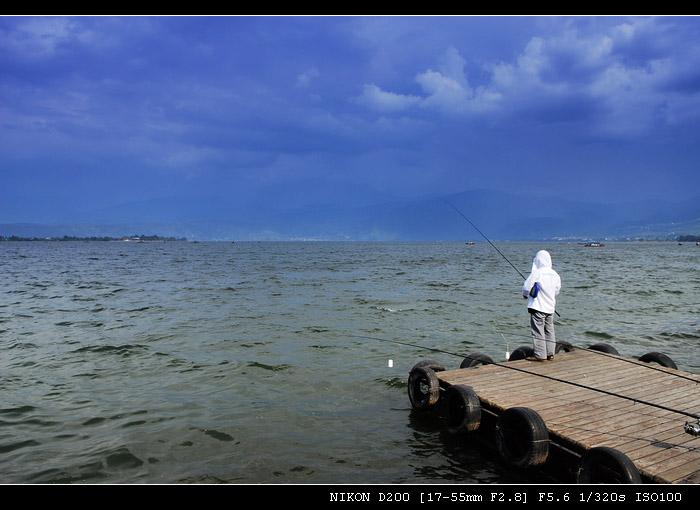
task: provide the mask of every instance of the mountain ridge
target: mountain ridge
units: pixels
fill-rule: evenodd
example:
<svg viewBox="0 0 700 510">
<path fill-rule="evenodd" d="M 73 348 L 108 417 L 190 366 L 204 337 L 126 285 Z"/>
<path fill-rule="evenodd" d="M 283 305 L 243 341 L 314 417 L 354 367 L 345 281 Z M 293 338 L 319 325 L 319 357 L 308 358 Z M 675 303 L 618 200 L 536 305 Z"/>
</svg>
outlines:
<svg viewBox="0 0 700 510">
<path fill-rule="evenodd" d="M 482 240 L 482 235 L 492 240 L 530 241 L 558 239 L 671 239 L 683 235 L 700 233 L 700 198 L 671 203 L 663 201 L 638 201 L 613 204 L 557 197 L 533 198 L 509 193 L 486 190 L 471 190 L 420 199 L 388 200 L 371 205 L 313 205 L 275 210 L 257 209 L 251 213 L 221 204 L 198 203 L 175 199 L 127 204 L 96 215 L 98 222 L 24 223 L 0 223 L 0 236 L 36 237 L 40 238 L 69 236 L 84 237 L 118 236 L 141 234 L 202 240 L 331 240 L 376 241 L 419 241 Z"/>
</svg>

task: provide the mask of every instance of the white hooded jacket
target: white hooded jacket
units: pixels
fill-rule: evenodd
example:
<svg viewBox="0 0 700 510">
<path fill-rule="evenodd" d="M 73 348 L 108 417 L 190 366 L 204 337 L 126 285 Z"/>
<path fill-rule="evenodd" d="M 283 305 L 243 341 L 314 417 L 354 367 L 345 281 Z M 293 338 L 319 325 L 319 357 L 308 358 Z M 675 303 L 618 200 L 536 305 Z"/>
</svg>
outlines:
<svg viewBox="0 0 700 510">
<path fill-rule="evenodd" d="M 525 282 L 522 288 L 522 293 L 524 297 L 528 297 L 528 309 L 533 309 L 537 311 L 550 314 L 555 312 L 556 304 L 556 297 L 559 293 L 561 289 L 561 279 L 557 272 L 552 269 L 552 263 L 550 254 L 544 250 L 540 250 L 536 255 L 533 261 L 532 269 L 531 273 Z M 531 297 L 530 292 L 536 282 L 538 285 L 537 297 Z"/>
</svg>

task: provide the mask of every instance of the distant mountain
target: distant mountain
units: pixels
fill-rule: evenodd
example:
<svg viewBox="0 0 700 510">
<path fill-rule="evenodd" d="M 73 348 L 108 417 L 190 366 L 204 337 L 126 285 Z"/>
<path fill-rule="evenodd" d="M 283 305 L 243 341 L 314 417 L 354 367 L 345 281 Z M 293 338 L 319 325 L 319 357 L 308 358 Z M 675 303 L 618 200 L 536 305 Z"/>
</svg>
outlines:
<svg viewBox="0 0 700 510">
<path fill-rule="evenodd" d="M 48 225 L 26 224 L 0 224 L 0 236 L 41 237 L 75 236 L 80 237 L 139 235 L 156 235 L 168 237 L 185 237 L 191 240 L 345 240 L 392 241 L 482 240 L 482 233 L 491 240 L 508 240 L 519 241 L 553 239 L 666 239 L 685 234 L 700 235 L 700 198 L 674 204 L 650 201 L 609 204 L 559 198 L 536 199 L 506 193 L 483 190 L 474 190 L 421 200 L 388 200 L 372 205 L 355 206 L 319 205 L 296 209 L 267 210 L 216 201 L 186 202 L 174 199 L 139 203 L 91 214 L 92 222 L 83 224 L 72 223 Z M 469 221 L 452 208 L 450 204 L 457 208 Z"/>
<path fill-rule="evenodd" d="M 298 237 L 315 237 L 331 239 L 382 240 L 482 240 L 482 234 L 490 239 L 519 241 L 549 239 L 635 238 L 642 237 L 654 239 L 676 237 L 680 234 L 700 234 L 700 199 L 672 205 L 664 202 L 638 202 L 608 204 L 561 199 L 533 200 L 511 194 L 482 190 L 476 190 L 418 201 L 391 202 L 360 208 L 309 208 L 268 219 L 274 230 Z M 468 220 L 455 211 L 449 204 L 457 208 Z"/>
</svg>

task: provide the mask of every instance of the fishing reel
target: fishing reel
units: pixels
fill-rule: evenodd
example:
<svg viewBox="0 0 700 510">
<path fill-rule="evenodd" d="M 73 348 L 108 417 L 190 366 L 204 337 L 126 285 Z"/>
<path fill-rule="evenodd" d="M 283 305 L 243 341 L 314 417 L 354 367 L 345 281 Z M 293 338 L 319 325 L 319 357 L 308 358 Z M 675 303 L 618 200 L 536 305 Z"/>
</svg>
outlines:
<svg viewBox="0 0 700 510">
<path fill-rule="evenodd" d="M 700 436 L 700 419 L 698 419 L 698 423 L 697 424 L 693 424 L 689 422 L 686 422 L 684 429 L 686 433 L 690 434 L 694 436 Z"/>
</svg>

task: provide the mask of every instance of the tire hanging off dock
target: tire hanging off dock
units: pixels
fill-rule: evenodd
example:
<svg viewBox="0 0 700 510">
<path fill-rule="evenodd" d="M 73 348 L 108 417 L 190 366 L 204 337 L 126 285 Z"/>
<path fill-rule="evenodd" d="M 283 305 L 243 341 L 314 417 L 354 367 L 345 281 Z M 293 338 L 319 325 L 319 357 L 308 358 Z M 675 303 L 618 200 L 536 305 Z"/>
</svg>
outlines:
<svg viewBox="0 0 700 510">
<path fill-rule="evenodd" d="M 675 362 L 665 354 L 658 352 L 649 352 L 639 357 L 639 361 L 646 362 L 648 363 L 653 362 L 657 363 L 662 366 L 670 368 L 677 369 Z"/>
<path fill-rule="evenodd" d="M 494 363 L 493 359 L 489 356 L 481 353 L 473 353 L 464 358 L 464 359 L 460 365 L 461 369 L 474 367 L 482 364 L 485 365 L 492 364 Z"/>
<path fill-rule="evenodd" d="M 433 369 L 419 363 L 411 371 L 409 375 L 408 386 L 408 393 L 409 399 L 414 408 L 419 409 L 425 409 L 434 406 L 438 401 L 440 397 L 440 392 L 439 381 Z"/>
<path fill-rule="evenodd" d="M 642 482 L 640 474 L 633 462 L 623 453 L 613 448 L 601 446 L 592 448 L 585 453 L 581 459 L 581 463 L 576 483 L 585 484 L 639 484 Z"/>
<path fill-rule="evenodd" d="M 513 351 L 509 356 L 508 361 L 514 361 L 528 358 L 534 356 L 534 349 L 530 346 L 520 346 Z"/>
<path fill-rule="evenodd" d="M 588 347 L 590 350 L 602 352 L 615 355 L 619 355 L 619 352 L 613 347 L 608 344 L 602 343 L 598 343 Z"/>
<path fill-rule="evenodd" d="M 475 391 L 471 387 L 464 385 L 454 385 L 447 388 L 444 395 L 446 414 L 446 424 L 449 432 L 456 434 L 462 434 L 476 431 L 479 427 L 481 423 L 481 406 L 479 398 Z"/>
<path fill-rule="evenodd" d="M 549 452 L 549 433 L 545 422 L 537 412 L 529 408 L 523 407 L 514 407 L 505 410 L 498 418 L 496 426 L 495 442 L 499 453 L 507 463 L 517 467 L 525 468 L 542 464 L 547 460 Z"/>
</svg>

